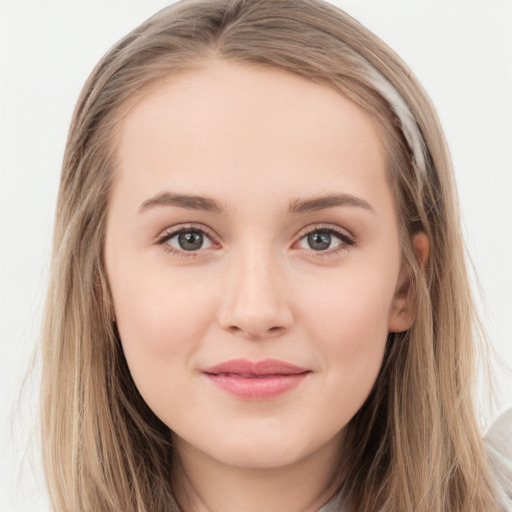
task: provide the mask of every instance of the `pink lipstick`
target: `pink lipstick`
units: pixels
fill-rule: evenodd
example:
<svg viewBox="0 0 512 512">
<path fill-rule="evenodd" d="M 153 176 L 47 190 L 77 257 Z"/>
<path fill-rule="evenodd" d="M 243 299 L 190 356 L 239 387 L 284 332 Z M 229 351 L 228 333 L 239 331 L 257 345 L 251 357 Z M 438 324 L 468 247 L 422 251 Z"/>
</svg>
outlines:
<svg viewBox="0 0 512 512">
<path fill-rule="evenodd" d="M 217 386 L 227 392 L 244 399 L 253 400 L 263 400 L 276 397 L 296 387 L 312 371 L 279 360 L 271 359 L 255 362 L 243 359 L 235 359 L 204 369 L 203 373 Z"/>
</svg>

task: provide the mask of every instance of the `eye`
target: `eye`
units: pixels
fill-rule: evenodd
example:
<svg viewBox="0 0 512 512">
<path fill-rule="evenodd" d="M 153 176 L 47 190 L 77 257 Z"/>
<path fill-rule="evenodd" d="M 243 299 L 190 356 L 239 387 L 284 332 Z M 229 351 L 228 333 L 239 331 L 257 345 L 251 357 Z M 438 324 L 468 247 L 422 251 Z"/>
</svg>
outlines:
<svg viewBox="0 0 512 512">
<path fill-rule="evenodd" d="M 317 252 L 325 252 L 331 254 L 355 244 L 355 242 L 353 238 L 346 233 L 338 229 L 331 227 L 323 227 L 316 227 L 305 234 L 298 242 L 298 247 L 304 249 L 310 249 Z"/>
<path fill-rule="evenodd" d="M 162 236 L 157 241 L 158 245 L 163 245 L 166 249 L 176 253 L 182 253 L 183 256 L 188 255 L 186 253 L 193 253 L 201 250 L 210 248 L 214 246 L 212 239 L 206 232 L 198 228 L 185 227 L 164 232 Z"/>
</svg>

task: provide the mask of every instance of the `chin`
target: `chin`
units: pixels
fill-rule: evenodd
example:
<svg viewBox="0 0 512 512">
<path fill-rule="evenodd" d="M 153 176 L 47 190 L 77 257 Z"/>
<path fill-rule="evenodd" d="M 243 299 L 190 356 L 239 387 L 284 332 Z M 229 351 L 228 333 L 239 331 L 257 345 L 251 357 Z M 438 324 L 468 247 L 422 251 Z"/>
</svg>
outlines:
<svg viewBox="0 0 512 512">
<path fill-rule="evenodd" d="M 229 449 L 218 454 L 214 454 L 215 458 L 221 458 L 222 462 L 227 465 L 240 468 L 253 469 L 276 469 L 292 465 L 298 462 L 307 456 L 307 453 L 303 453 L 299 446 L 288 446 L 284 444 L 278 446 L 260 441 L 247 442 L 243 445 L 230 445 Z"/>
<path fill-rule="evenodd" d="M 326 448 L 334 452 L 338 437 L 335 432 L 335 439 L 323 439 L 318 436 L 318 431 L 310 432 L 292 432 L 288 429 L 281 428 L 277 429 L 267 428 L 256 428 L 252 430 L 246 424 L 246 428 L 230 432 L 217 440 L 211 439 L 205 451 L 209 456 L 229 466 L 251 469 L 275 469 L 293 465 Z"/>
</svg>

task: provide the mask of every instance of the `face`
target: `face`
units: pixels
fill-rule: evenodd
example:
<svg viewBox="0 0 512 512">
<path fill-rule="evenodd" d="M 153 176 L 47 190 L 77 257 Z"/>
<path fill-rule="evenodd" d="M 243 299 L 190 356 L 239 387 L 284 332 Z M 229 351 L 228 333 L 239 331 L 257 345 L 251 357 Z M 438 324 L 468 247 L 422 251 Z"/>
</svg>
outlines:
<svg viewBox="0 0 512 512">
<path fill-rule="evenodd" d="M 171 428 L 178 450 L 194 450 L 215 461 L 241 467 L 279 467 L 340 448 L 344 428 L 368 396 L 381 366 L 388 332 L 407 329 L 410 321 L 404 305 L 398 225 L 392 195 L 387 181 L 384 150 L 370 116 L 337 92 L 280 70 L 214 61 L 203 69 L 170 79 L 150 92 L 129 111 L 119 130 L 117 153 L 119 163 L 108 212 L 105 258 L 116 320 L 130 372 L 143 398 L 156 415 Z"/>
</svg>

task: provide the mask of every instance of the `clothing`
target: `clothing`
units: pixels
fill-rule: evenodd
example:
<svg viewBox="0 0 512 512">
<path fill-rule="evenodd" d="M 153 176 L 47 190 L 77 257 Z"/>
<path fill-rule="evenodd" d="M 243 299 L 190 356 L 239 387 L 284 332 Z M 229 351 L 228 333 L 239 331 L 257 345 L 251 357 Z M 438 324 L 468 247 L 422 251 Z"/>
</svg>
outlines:
<svg viewBox="0 0 512 512">
<path fill-rule="evenodd" d="M 502 512 L 512 512 L 512 407 L 504 413 L 495 421 L 486 434 L 484 439 L 490 462 L 496 478 L 497 486 L 497 498 L 502 508 Z"/>
<path fill-rule="evenodd" d="M 497 498 L 501 508 L 501 512 L 512 512 L 512 408 L 510 408 L 497 419 L 491 426 L 484 437 L 484 443 L 496 480 L 497 487 L 496 488 Z M 341 493 L 332 498 L 329 502 L 319 509 L 317 512 L 348 512 L 343 506 L 343 501 Z"/>
</svg>

